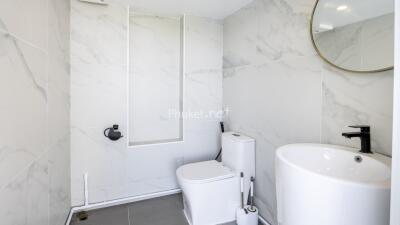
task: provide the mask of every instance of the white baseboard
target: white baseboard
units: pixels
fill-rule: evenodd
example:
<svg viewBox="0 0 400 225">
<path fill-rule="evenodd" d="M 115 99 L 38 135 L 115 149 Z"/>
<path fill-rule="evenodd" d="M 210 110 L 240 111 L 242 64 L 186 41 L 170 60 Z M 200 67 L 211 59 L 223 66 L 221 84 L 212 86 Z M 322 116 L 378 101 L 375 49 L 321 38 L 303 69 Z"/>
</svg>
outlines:
<svg viewBox="0 0 400 225">
<path fill-rule="evenodd" d="M 98 209 L 110 207 L 125 204 L 131 203 L 144 200 L 160 197 L 181 193 L 181 189 L 175 189 L 167 191 L 159 192 L 148 194 L 137 196 L 113 200 L 90 204 L 86 206 L 79 206 L 71 208 L 69 215 L 66 222 L 66 225 L 70 225 L 71 220 L 73 215 L 78 212 L 84 211 L 88 211 Z"/>
</svg>

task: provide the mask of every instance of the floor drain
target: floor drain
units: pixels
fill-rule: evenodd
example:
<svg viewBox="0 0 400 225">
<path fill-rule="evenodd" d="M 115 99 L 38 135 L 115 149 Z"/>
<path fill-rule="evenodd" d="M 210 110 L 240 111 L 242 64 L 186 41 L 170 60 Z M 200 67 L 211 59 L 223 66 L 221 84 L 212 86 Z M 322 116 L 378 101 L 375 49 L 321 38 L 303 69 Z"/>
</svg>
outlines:
<svg viewBox="0 0 400 225">
<path fill-rule="evenodd" d="M 363 162 L 361 161 L 363 160 L 361 156 L 355 156 L 354 158 L 355 162 L 359 163 Z"/>
<path fill-rule="evenodd" d="M 87 220 L 88 218 L 88 213 L 85 211 L 81 211 L 83 212 L 79 212 L 77 215 L 77 218 L 81 221 Z"/>
</svg>

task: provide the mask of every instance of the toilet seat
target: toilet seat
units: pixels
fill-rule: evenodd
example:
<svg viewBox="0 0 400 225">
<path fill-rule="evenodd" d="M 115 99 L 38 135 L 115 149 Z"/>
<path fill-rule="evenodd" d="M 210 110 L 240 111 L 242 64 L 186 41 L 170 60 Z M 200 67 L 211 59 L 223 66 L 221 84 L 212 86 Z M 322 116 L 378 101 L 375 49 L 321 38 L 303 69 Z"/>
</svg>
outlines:
<svg viewBox="0 0 400 225">
<path fill-rule="evenodd" d="M 177 175 L 183 182 L 190 183 L 197 183 L 195 184 L 203 183 L 207 183 L 211 182 L 230 178 L 235 176 L 235 173 L 229 168 L 214 160 L 210 160 L 212 161 L 207 161 L 195 163 L 188 164 L 180 167 L 177 171 Z"/>
<path fill-rule="evenodd" d="M 177 170 L 177 177 L 183 193 L 184 213 L 190 225 L 210 225 L 227 223 L 235 220 L 236 210 L 240 205 L 240 185 L 239 178 L 235 171 L 219 162 L 214 160 L 189 164 L 181 166 Z"/>
<path fill-rule="evenodd" d="M 222 150 L 222 163 L 215 160 L 188 164 L 180 166 L 176 171 L 177 179 L 183 194 L 184 213 L 190 225 L 212 225 L 229 223 L 235 221 L 236 217 L 236 211 L 241 205 L 240 189 L 241 185 L 240 180 L 240 173 L 243 172 L 245 181 L 243 187 L 246 194 L 250 188 L 250 177 L 255 175 L 255 140 L 244 135 L 232 132 L 226 132 L 222 134 L 221 142 Z M 248 201 L 244 195 L 244 202 Z"/>
</svg>

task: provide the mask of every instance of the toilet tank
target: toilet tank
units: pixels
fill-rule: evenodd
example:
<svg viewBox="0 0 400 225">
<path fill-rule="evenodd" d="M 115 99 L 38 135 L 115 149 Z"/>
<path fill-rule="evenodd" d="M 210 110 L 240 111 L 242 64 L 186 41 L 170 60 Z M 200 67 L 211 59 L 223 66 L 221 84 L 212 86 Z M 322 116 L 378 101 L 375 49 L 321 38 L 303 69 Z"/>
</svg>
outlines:
<svg viewBox="0 0 400 225">
<path fill-rule="evenodd" d="M 246 177 L 255 176 L 255 141 L 254 139 L 244 135 L 237 132 L 226 132 L 222 134 L 222 163 L 226 166 L 234 170 L 238 174 L 243 172 Z"/>
</svg>

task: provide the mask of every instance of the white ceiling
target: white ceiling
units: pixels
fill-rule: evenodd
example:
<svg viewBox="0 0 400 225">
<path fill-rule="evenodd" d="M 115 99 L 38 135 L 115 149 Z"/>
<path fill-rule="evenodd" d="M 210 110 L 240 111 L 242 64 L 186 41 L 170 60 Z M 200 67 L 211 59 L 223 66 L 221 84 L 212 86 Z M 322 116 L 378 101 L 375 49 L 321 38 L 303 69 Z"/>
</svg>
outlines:
<svg viewBox="0 0 400 225">
<path fill-rule="evenodd" d="M 181 15 L 181 14 L 185 14 L 198 16 L 217 19 L 222 19 L 232 14 L 239 9 L 253 1 L 254 0 L 124 0 L 134 7 L 134 10 L 149 12 L 153 13 Z"/>
<path fill-rule="evenodd" d="M 319 0 L 319 1 L 314 18 L 313 25 L 317 26 L 320 24 L 329 25 L 333 27 L 338 27 L 350 24 L 380 16 L 394 12 L 394 0 Z M 347 10 L 338 11 L 337 8 L 344 5 L 347 6 Z"/>
</svg>

